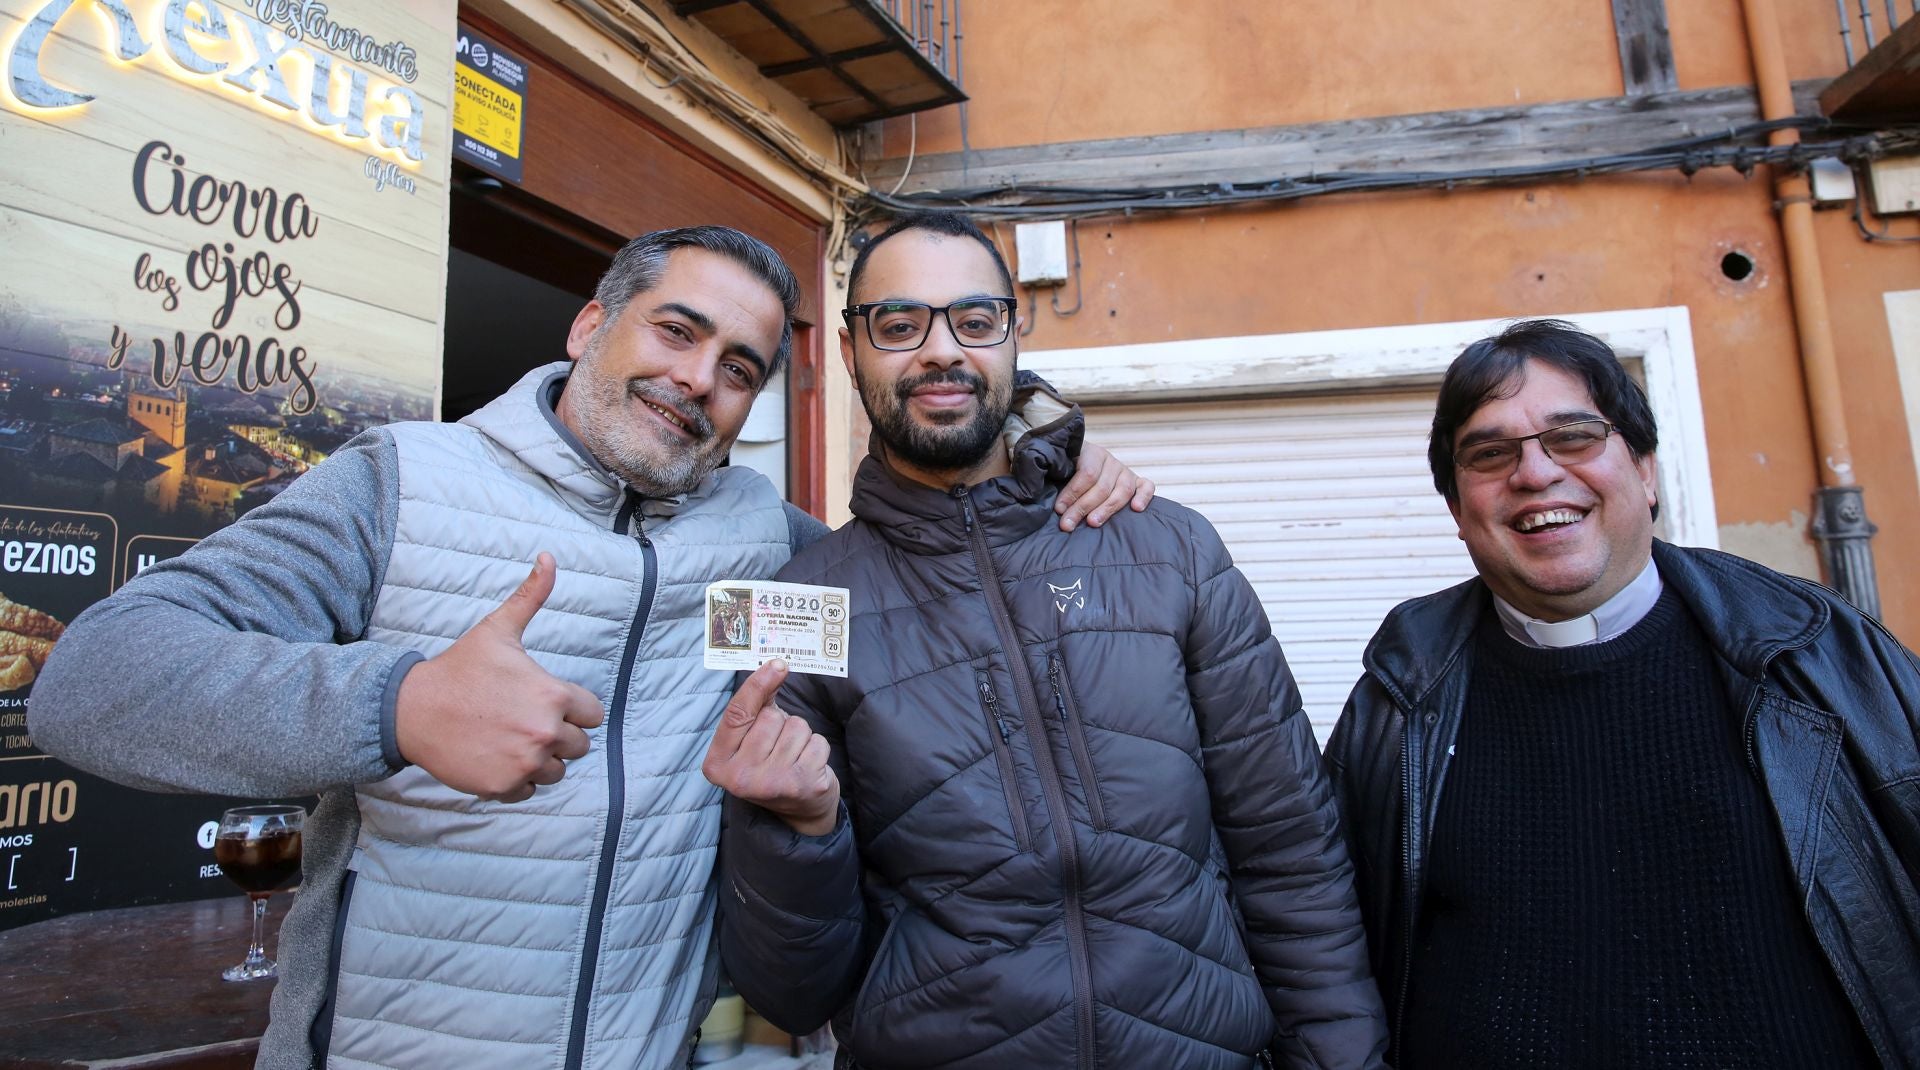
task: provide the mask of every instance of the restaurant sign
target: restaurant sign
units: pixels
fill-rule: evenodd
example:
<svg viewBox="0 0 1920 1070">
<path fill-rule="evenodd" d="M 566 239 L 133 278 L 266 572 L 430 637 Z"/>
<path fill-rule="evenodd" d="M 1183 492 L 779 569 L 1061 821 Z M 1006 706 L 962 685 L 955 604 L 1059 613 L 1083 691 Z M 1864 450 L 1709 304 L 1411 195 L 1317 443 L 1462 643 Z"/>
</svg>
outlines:
<svg viewBox="0 0 1920 1070">
<path fill-rule="evenodd" d="M 153 60 L 166 74 L 183 79 L 205 77 L 241 96 L 253 97 L 284 110 L 289 120 L 301 115 L 314 127 L 349 141 L 365 140 L 377 129 L 371 148 L 414 163 L 421 161 L 425 113 L 420 96 L 405 84 L 417 81 L 419 71 L 415 49 L 401 40 L 384 42 L 330 19 L 326 4 L 257 0 L 247 8 L 232 9 L 210 0 L 177 0 L 144 6 L 151 13 L 146 30 L 124 0 L 49 0 L 26 23 L 7 55 L 7 82 L 16 99 L 29 110 L 49 110 L 83 106 L 96 96 L 52 83 L 40 71 L 40 58 L 58 24 L 76 5 L 95 6 L 112 18 L 103 45 L 124 64 L 147 60 L 158 50 L 170 63 Z M 336 57 L 337 52 L 377 67 L 396 83 Z"/>
<path fill-rule="evenodd" d="M 234 893 L 213 861 L 211 828 L 227 799 L 138 793 L 70 768 L 34 748 L 25 714 L 35 675 L 72 617 L 134 576 L 266 501 L 361 430 L 395 419 L 432 419 L 439 385 L 455 0 L 0 0 L 0 452 L 0 928 L 78 910 Z M 148 634 L 125 637 L 160 669 L 223 657 L 222 650 Z"/>
</svg>

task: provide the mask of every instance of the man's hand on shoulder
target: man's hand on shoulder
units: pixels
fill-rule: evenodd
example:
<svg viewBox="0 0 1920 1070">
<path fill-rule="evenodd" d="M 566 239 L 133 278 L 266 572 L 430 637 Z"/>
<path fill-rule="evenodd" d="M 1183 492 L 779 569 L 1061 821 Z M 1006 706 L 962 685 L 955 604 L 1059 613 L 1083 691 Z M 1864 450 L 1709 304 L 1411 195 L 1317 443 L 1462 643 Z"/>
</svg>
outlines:
<svg viewBox="0 0 1920 1070">
<path fill-rule="evenodd" d="M 764 664 L 746 679 L 725 709 L 701 768 L 708 780 L 733 796 L 774 813 L 801 835 L 822 836 L 832 832 L 837 824 L 840 795 L 838 778 L 828 763 L 830 746 L 825 738 L 813 732 L 805 720 L 785 713 L 772 700 L 787 672 L 786 663 L 776 660 Z"/>
<path fill-rule="evenodd" d="M 542 552 L 527 579 L 500 606 L 479 621 L 442 653 L 417 664 L 402 680 L 396 702 L 395 735 L 402 756 L 448 786 L 487 799 L 516 803 L 532 796 L 536 786 L 556 783 L 564 777 L 564 762 L 584 756 L 588 750 L 587 729 L 601 725 L 605 713 L 594 693 L 547 673 L 526 653 L 521 640 L 525 629 L 552 592 L 556 575 L 555 559 Z"/>
<path fill-rule="evenodd" d="M 1089 527 L 1098 527 L 1124 507 L 1143 512 L 1154 496 L 1155 488 L 1153 481 L 1139 475 L 1104 448 L 1093 442 L 1083 442 L 1075 473 L 1056 498 L 1054 510 L 1060 515 L 1059 526 L 1062 531 L 1071 532 L 1083 518 Z"/>
</svg>

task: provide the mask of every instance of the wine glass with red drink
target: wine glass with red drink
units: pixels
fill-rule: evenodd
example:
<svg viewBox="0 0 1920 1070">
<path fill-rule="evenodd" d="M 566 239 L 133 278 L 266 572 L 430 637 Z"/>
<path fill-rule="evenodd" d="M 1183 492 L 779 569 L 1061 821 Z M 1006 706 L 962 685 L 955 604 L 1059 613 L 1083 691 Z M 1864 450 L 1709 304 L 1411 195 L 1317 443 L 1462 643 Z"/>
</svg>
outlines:
<svg viewBox="0 0 1920 1070">
<path fill-rule="evenodd" d="M 229 809 L 223 814 L 214 844 L 214 856 L 223 873 L 249 895 L 253 912 L 252 939 L 244 962 L 222 972 L 228 982 L 276 977 L 276 963 L 265 955 L 263 932 L 268 897 L 297 880 L 301 869 L 302 827 L 306 811 L 294 805 L 257 805 Z"/>
</svg>

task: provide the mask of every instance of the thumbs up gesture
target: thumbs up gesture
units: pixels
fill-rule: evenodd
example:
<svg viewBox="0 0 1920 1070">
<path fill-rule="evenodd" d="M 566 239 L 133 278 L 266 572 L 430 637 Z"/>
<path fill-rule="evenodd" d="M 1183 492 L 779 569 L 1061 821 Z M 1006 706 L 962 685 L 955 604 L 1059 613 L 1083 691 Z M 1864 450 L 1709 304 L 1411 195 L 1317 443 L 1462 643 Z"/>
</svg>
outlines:
<svg viewBox="0 0 1920 1070">
<path fill-rule="evenodd" d="M 830 747 L 826 739 L 812 731 L 805 719 L 784 713 L 771 700 L 788 673 L 784 662 L 776 660 L 763 665 L 746 679 L 727 706 L 701 768 L 708 780 L 735 797 L 775 813 L 802 835 L 819 836 L 833 832 L 837 822 L 840 794 L 839 780 L 828 762 Z"/>
<path fill-rule="evenodd" d="M 484 798 L 514 803 L 531 797 L 536 786 L 556 783 L 564 776 L 564 761 L 583 757 L 589 749 L 585 730 L 602 724 L 604 711 L 594 693 L 547 673 L 526 653 L 521 641 L 525 629 L 553 590 L 557 568 L 551 555 L 542 552 L 527 579 L 501 605 L 479 621 L 443 652 L 416 665 L 403 679 L 396 700 L 395 735 L 402 756 L 448 786 Z"/>
</svg>

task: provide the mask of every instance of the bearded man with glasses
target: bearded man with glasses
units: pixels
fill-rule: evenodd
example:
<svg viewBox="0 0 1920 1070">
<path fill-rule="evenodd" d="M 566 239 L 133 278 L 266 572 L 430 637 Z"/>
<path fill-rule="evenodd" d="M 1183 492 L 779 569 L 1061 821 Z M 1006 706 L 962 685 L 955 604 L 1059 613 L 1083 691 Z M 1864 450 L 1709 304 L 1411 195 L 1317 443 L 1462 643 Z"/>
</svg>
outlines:
<svg viewBox="0 0 1920 1070">
<path fill-rule="evenodd" d="M 1603 341 L 1558 321 L 1530 321 L 1467 347 L 1443 380 L 1429 445 L 1429 464 L 1480 576 L 1395 608 L 1377 634 L 1326 754 L 1348 824 L 1372 957 L 1393 1026 L 1393 1065 L 1402 1069 L 1920 1067 L 1920 665 L 1879 625 L 1821 586 L 1715 551 L 1672 546 L 1656 539 L 1655 423 L 1644 395 Z"/>
<path fill-rule="evenodd" d="M 843 350 L 875 430 L 855 482 L 851 523 L 794 558 L 778 578 L 851 589 L 847 678 L 793 674 L 766 666 L 741 687 L 715 735 L 703 769 L 730 794 L 722 836 L 722 952 L 729 977 L 770 1022 L 803 1033 L 834 1017 L 845 1066 L 963 1070 L 1251 1070 L 1270 1052 L 1284 1067 L 1376 1068 L 1387 1041 L 1337 816 L 1298 691 L 1256 595 L 1204 518 L 1162 498 L 1095 531 L 1065 535 L 1049 519 L 1083 420 L 1064 403 L 1005 450 L 997 439 L 1015 387 L 1017 317 L 1006 267 L 989 240 L 962 216 L 910 216 L 869 243 L 853 266 Z"/>
</svg>

